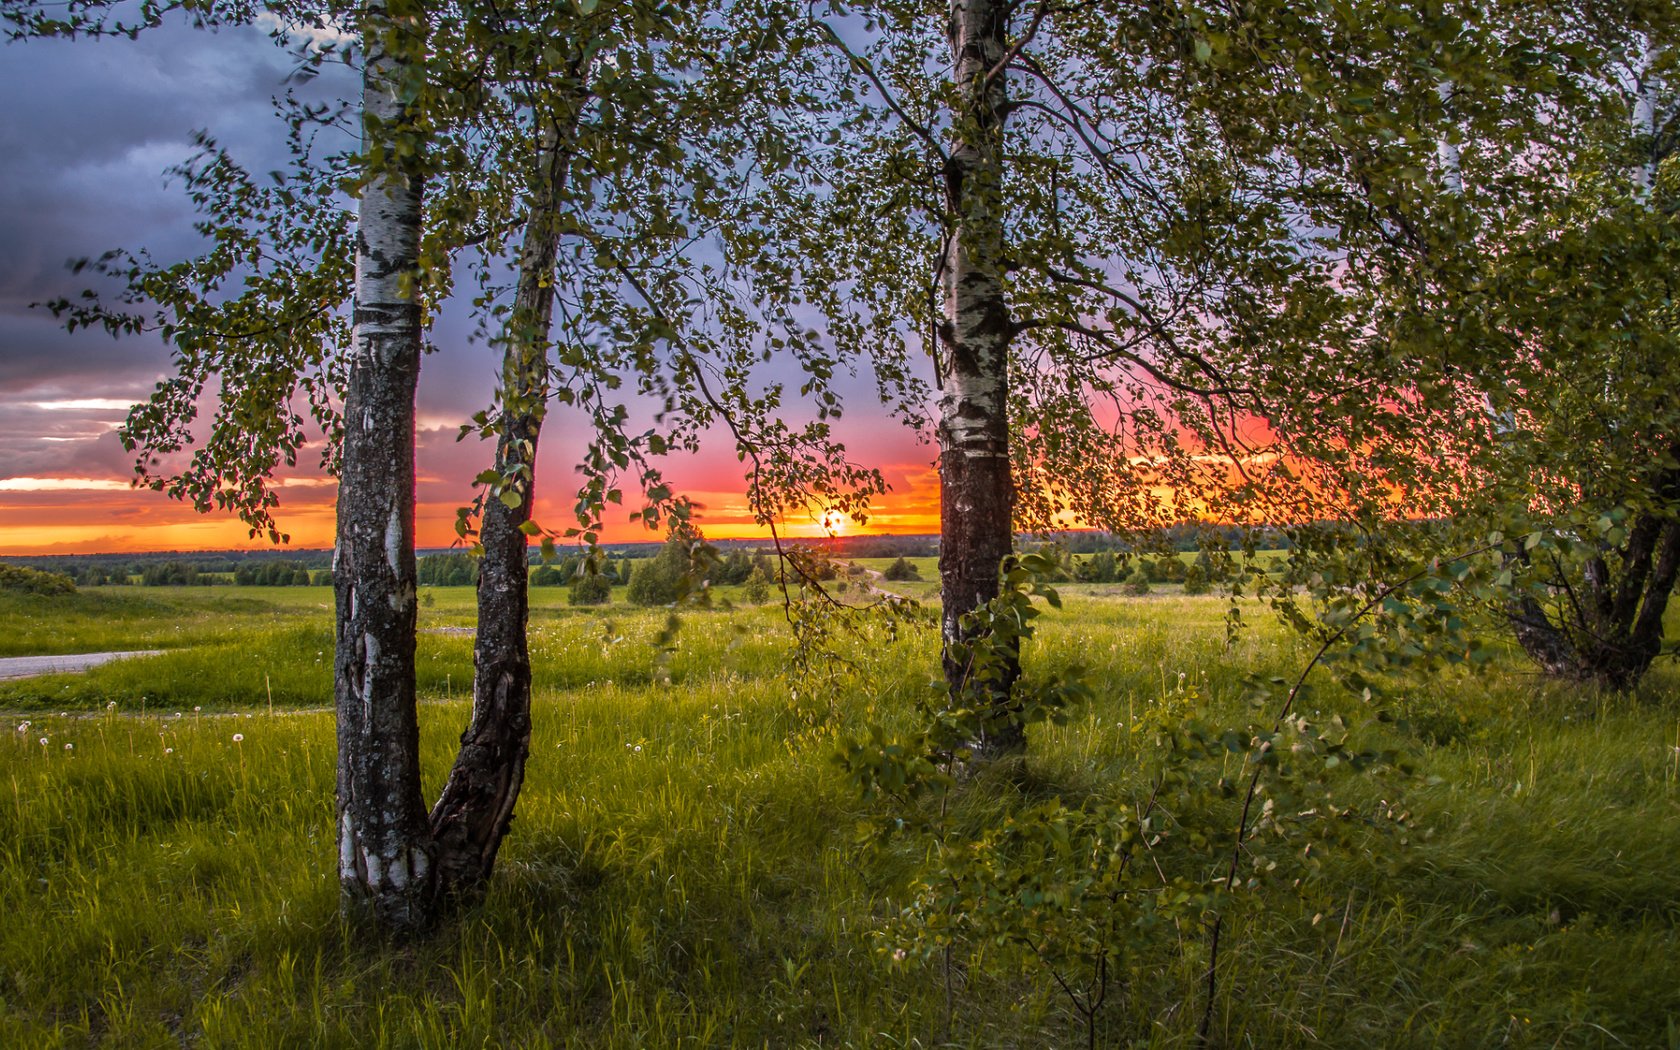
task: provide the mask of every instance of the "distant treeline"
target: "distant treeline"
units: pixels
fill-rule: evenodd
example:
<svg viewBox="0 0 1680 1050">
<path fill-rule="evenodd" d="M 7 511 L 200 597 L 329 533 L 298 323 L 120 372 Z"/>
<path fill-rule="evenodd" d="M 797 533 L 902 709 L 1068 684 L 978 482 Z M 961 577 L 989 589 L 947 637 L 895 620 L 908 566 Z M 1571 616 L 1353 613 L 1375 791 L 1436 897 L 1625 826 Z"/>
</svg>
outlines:
<svg viewBox="0 0 1680 1050">
<path fill-rule="evenodd" d="M 331 550 L 182 552 L 6 557 L 0 563 L 62 574 L 81 586 L 118 585 L 247 585 L 270 586 L 331 584 Z M 1148 537 L 1126 537 L 1100 531 L 1074 531 L 1047 537 L 1021 536 L 1017 544 L 1024 550 L 1052 541 L 1071 555 L 1116 554 L 1238 548 L 1246 542 L 1258 549 L 1288 548 L 1288 533 L 1278 528 L 1247 530 L 1234 526 L 1180 525 Z M 836 560 L 933 557 L 938 555 L 937 535 L 853 535 L 789 544 Z M 721 559 L 711 575 L 713 583 L 744 583 L 756 562 L 764 562 L 766 576 L 775 551 L 758 540 L 723 540 L 712 543 Z M 419 584 L 438 586 L 466 586 L 476 582 L 477 560 L 463 550 L 447 550 L 419 551 Z M 633 573 L 632 563 L 655 561 L 666 544 L 661 542 L 604 545 L 601 575 L 610 586 L 625 586 Z M 530 555 L 533 586 L 572 585 L 582 555 L 574 554 L 545 565 L 534 546 Z"/>
</svg>

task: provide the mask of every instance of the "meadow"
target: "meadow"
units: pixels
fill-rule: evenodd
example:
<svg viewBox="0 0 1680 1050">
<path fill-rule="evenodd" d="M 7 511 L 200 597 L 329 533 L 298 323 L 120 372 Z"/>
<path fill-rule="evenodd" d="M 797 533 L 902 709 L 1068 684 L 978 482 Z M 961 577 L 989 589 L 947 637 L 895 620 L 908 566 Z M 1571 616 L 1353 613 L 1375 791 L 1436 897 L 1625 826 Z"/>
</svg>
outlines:
<svg viewBox="0 0 1680 1050">
<path fill-rule="evenodd" d="M 489 897 L 417 942 L 384 943 L 339 918 L 333 851 L 330 591 L 299 588 L 92 589 L 68 598 L 0 597 L 4 653 L 163 647 L 165 655 L 0 685 L 9 725 L 0 749 L 0 1031 L 2 1046 L 237 1046 L 932 1047 L 1193 1046 L 1203 1007 L 1208 938 L 1195 922 L 1164 930 L 1089 1028 L 1044 971 L 902 956 L 890 937 L 927 844 L 912 834 L 882 837 L 894 803 L 861 797 L 834 758 L 842 742 L 877 724 L 900 731 L 932 691 L 938 639 L 930 623 L 862 626 L 816 678 L 789 676 L 790 633 L 779 605 L 687 611 L 671 651 L 657 646 L 664 610 L 566 608 L 564 588 L 534 589 L 535 734 L 525 790 Z M 1404 806 L 1405 830 L 1323 855 L 1299 877 L 1260 881 L 1228 918 L 1213 1014 L 1214 1043 L 1232 1047 L 1680 1047 L 1680 674 L 1664 663 L 1632 697 L 1542 683 L 1509 652 L 1487 667 L 1398 680 L 1379 703 L 1395 720 L 1322 680 L 1306 706 L 1313 718 L 1345 718 L 1363 742 L 1400 751 L 1410 767 L 1346 775 L 1335 786 L 1349 806 Z M 1194 717 L 1220 725 L 1250 720 L 1246 676 L 1298 675 L 1311 650 L 1253 607 L 1245 631 L 1227 639 L 1224 600 L 1073 585 L 1025 657 L 1030 676 L 1082 664 L 1098 687 L 1062 724 L 1034 726 L 1026 775 L 964 783 L 948 801 L 966 823 L 998 826 L 1046 798 L 1137 797 L 1163 762 L 1157 730 Z M 471 680 L 471 589 L 437 588 L 422 613 L 419 659 L 428 792 L 447 772 Z"/>
</svg>

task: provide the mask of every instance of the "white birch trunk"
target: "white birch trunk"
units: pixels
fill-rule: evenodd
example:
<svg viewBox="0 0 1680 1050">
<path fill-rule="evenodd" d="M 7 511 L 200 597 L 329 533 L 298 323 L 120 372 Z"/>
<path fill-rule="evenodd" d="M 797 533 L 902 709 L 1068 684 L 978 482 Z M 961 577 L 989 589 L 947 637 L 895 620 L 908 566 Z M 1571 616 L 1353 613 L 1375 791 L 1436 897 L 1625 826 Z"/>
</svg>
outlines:
<svg viewBox="0 0 1680 1050">
<path fill-rule="evenodd" d="M 1462 161 L 1460 147 L 1455 140 L 1456 136 L 1450 130 L 1442 134 L 1437 144 L 1437 158 L 1441 168 L 1443 181 L 1449 193 L 1461 197 L 1464 190 L 1462 172 Z M 1448 118 L 1449 127 L 1454 127 L 1456 123 L 1452 119 L 1455 84 L 1451 79 L 1444 79 L 1438 83 L 1436 91 Z"/>
<path fill-rule="evenodd" d="M 1012 551 L 1013 489 L 1009 463 L 1008 370 L 1014 329 L 1004 289 L 1003 124 L 1006 78 L 998 67 L 1006 53 L 1010 5 L 998 0 L 951 0 L 948 29 L 957 93 L 953 149 L 945 171 L 947 204 L 953 223 L 943 264 L 944 318 L 940 366 L 937 434 L 940 445 L 941 507 L 940 569 L 945 672 L 955 700 L 962 690 L 968 667 L 952 655 L 953 647 L 969 640 L 960 619 L 998 595 L 1000 564 Z M 979 757 L 1018 750 L 1025 740 L 1005 718 L 974 744 Z M 1019 669 L 1006 668 L 1000 692 L 1006 695 Z"/>
<path fill-rule="evenodd" d="M 1656 112 L 1658 84 L 1655 68 L 1660 53 L 1653 42 L 1647 35 L 1643 40 L 1636 74 L 1632 129 L 1642 151 L 1642 160 L 1634 167 L 1633 178 L 1639 200 L 1648 204 L 1654 184 L 1655 170 L 1654 141 L 1656 130 Z"/>
<path fill-rule="evenodd" d="M 363 12 L 365 150 L 372 170 L 359 203 L 352 360 L 347 391 L 334 575 L 337 609 L 335 688 L 338 719 L 339 877 L 347 908 L 369 911 L 381 925 L 411 929 L 429 920 L 434 896 L 429 831 L 421 794 L 415 685 L 414 402 L 421 352 L 420 310 L 417 295 L 423 182 L 404 159 L 420 149 L 399 86 L 406 70 L 404 57 L 390 48 L 398 33 L 420 30 L 414 23 L 396 24 L 382 3 L 373 2 Z"/>
</svg>

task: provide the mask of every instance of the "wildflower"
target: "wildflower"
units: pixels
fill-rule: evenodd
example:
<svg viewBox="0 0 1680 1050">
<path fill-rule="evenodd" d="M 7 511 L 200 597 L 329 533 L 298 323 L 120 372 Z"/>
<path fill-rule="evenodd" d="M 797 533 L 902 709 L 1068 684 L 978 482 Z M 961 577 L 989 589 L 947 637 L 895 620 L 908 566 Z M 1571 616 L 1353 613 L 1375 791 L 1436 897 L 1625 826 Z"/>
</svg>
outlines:
<svg viewBox="0 0 1680 1050">
<path fill-rule="evenodd" d="M 243 734 L 239 733 L 235 733 L 232 737 L 233 742 L 237 743 L 241 743 L 244 739 Z"/>
<path fill-rule="evenodd" d="M 65 751 L 72 751 L 74 747 L 73 743 L 67 743 L 63 746 Z"/>
<path fill-rule="evenodd" d="M 638 744 L 634 746 L 634 751 L 638 753 L 642 751 L 642 745 Z"/>
<path fill-rule="evenodd" d="M 171 747 L 166 747 L 163 754 L 168 755 L 172 754 L 174 749 Z"/>
<path fill-rule="evenodd" d="M 194 709 L 195 715 L 203 710 L 201 705 L 195 705 Z"/>
<path fill-rule="evenodd" d="M 45 748 L 49 744 L 49 738 L 45 737 L 40 737 L 39 740 L 39 744 Z"/>
<path fill-rule="evenodd" d="M 27 732 L 31 725 L 31 721 L 25 720 L 17 727 L 17 732 L 22 733 Z"/>
<path fill-rule="evenodd" d="M 115 701 L 109 701 L 106 706 L 107 711 L 115 711 L 118 705 Z"/>
</svg>

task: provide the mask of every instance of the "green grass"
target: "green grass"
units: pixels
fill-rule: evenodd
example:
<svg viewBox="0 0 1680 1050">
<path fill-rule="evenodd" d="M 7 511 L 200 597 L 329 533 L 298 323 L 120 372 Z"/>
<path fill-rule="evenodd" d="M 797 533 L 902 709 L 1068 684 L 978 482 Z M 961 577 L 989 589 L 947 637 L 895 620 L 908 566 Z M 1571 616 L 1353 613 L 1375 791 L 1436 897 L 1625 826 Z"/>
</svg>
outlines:
<svg viewBox="0 0 1680 1050">
<path fill-rule="evenodd" d="M 936 667 L 933 630 L 914 629 L 892 644 L 877 630 L 848 644 L 855 667 L 825 687 L 786 678 L 786 628 L 777 607 L 688 614 L 668 660 L 652 648 L 662 614 L 615 607 L 582 613 L 539 591 L 531 623 L 539 689 L 526 790 L 489 899 L 416 944 L 387 945 L 340 920 L 332 871 L 334 741 L 325 589 L 198 589 L 155 595 L 97 593 L 66 610 L 80 637 L 167 638 L 178 623 L 191 646 L 158 658 L 6 687 L 0 703 L 31 702 L 0 732 L 0 1046 L 1079 1047 L 1085 1034 L 1053 986 L 1029 974 L 957 973 L 952 1025 L 938 968 L 892 967 L 875 935 L 902 906 L 913 850 L 860 846 L 857 828 L 884 810 L 856 799 L 832 761 L 833 737 L 877 716 L 897 725 Z M 1680 1024 L 1680 719 L 1675 669 L 1661 667 L 1638 699 L 1543 686 L 1512 661 L 1477 677 L 1456 672 L 1402 685 L 1403 726 L 1365 730 L 1409 750 L 1419 774 L 1348 780 L 1348 798 L 1397 798 L 1414 813 L 1409 844 L 1331 858 L 1302 887 L 1265 883 L 1236 915 L 1224 946 L 1215 1028 L 1227 1046 L 1672 1047 Z M 1242 720 L 1244 674 L 1292 674 L 1308 654 L 1264 621 L 1227 649 L 1219 599 L 1086 597 L 1070 591 L 1066 612 L 1049 616 L 1028 662 L 1037 669 L 1078 661 L 1092 668 L 1100 695 L 1064 725 L 1034 729 L 1031 789 L 1103 794 L 1140 788 L 1157 757 L 1141 725 L 1182 715 Z M 1204 939 L 1188 928 L 1102 1016 L 1103 1045 L 1189 1047 L 1200 1010 Z M 436 792 L 465 718 L 471 641 L 461 633 L 424 633 L 420 646 L 427 792 Z M 997 820 L 1030 799 L 995 783 L 966 789 L 965 820 Z M 471 623 L 470 589 L 438 589 L 423 621 L 430 631 Z M 1309 708 L 1363 714 L 1324 679 Z"/>
</svg>

